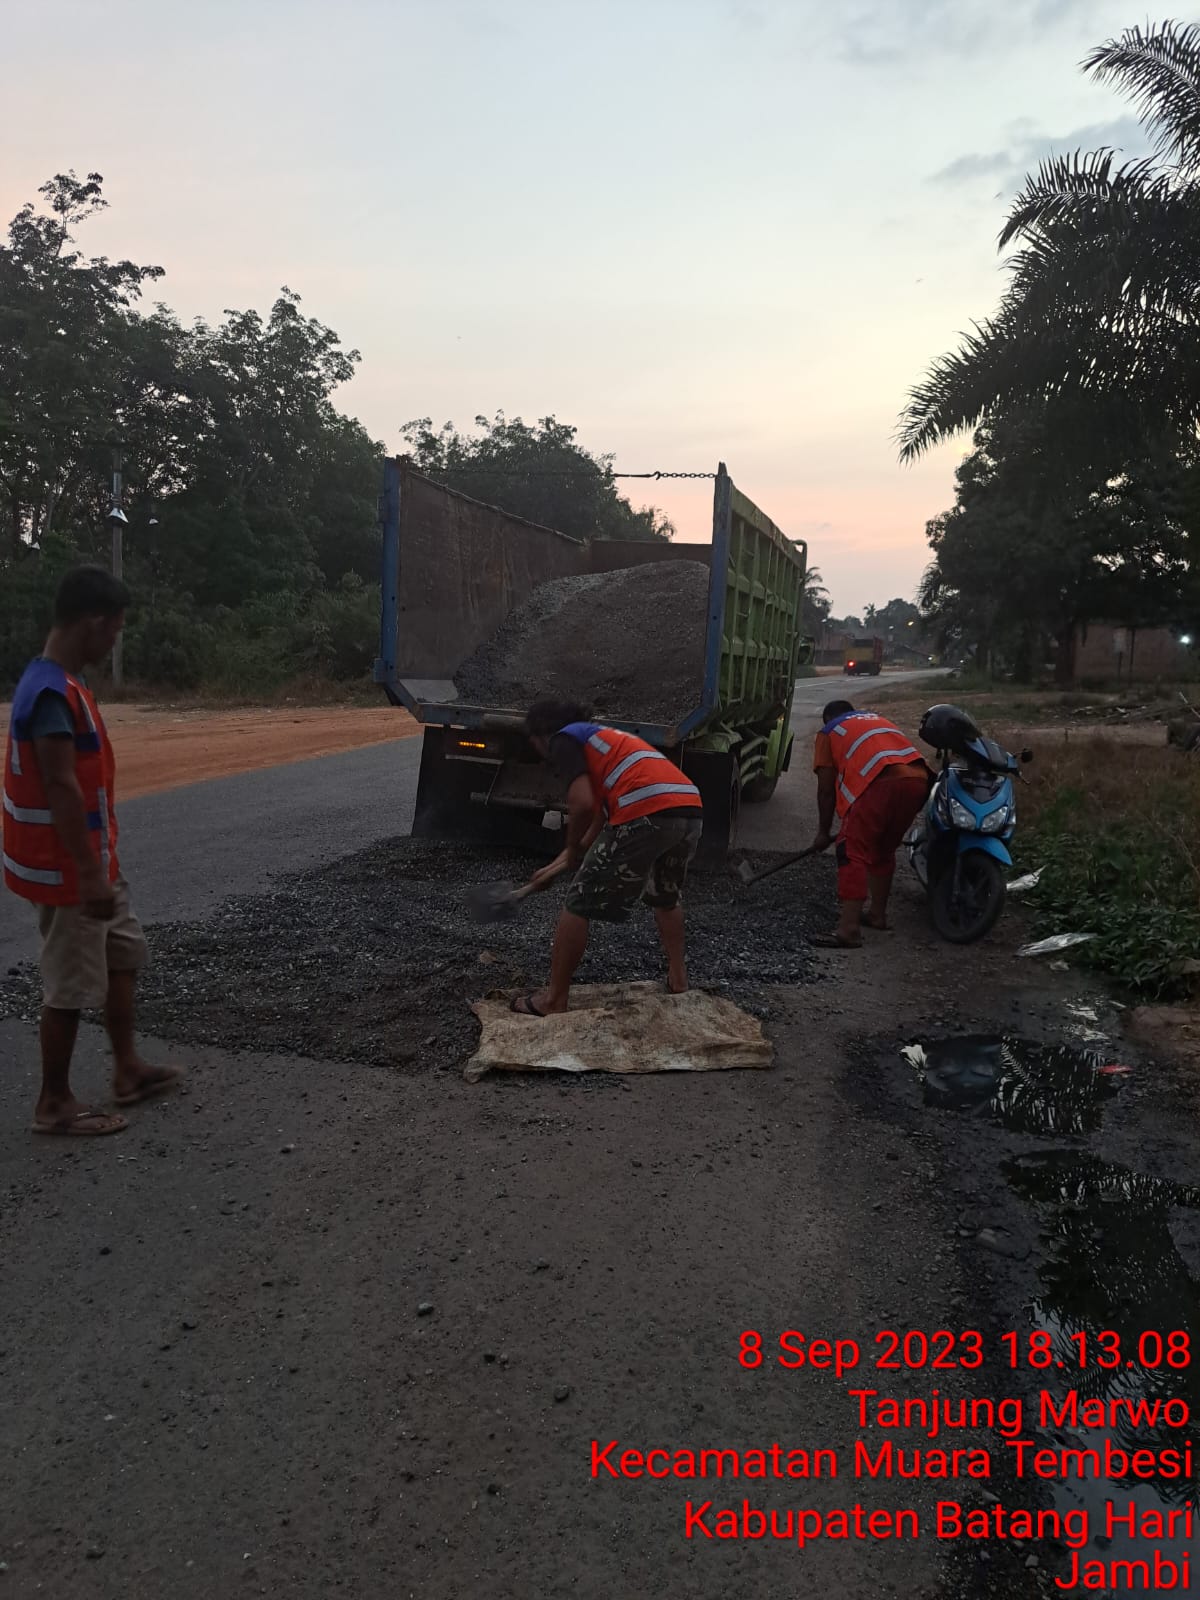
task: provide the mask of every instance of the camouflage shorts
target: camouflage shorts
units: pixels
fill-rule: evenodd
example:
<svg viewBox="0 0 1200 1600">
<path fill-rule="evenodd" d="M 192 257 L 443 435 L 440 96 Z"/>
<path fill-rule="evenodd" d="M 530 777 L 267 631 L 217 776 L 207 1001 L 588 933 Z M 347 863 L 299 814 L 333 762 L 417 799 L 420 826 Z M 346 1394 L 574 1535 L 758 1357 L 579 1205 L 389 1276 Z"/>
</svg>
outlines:
<svg viewBox="0 0 1200 1600">
<path fill-rule="evenodd" d="M 622 922 L 639 900 L 655 909 L 672 909 L 678 905 L 690 862 L 696 853 L 702 830 L 702 820 L 697 817 L 674 817 L 661 813 L 614 826 L 606 826 L 590 848 L 569 891 L 565 908 L 582 918 Z"/>
</svg>

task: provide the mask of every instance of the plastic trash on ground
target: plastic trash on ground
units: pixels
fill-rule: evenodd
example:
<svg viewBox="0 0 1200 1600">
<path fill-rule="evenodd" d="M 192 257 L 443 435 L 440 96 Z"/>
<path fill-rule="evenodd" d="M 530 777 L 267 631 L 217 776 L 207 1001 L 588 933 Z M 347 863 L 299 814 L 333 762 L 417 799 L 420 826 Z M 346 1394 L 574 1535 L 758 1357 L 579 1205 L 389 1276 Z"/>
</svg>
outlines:
<svg viewBox="0 0 1200 1600">
<path fill-rule="evenodd" d="M 1035 871 L 1026 874 L 1008 883 L 1007 888 L 1008 894 L 1021 894 L 1037 886 L 1045 868 L 1039 868 Z"/>
<path fill-rule="evenodd" d="M 1062 933 L 1031 943 L 1020 948 L 1016 954 L 1023 957 L 1029 957 L 1055 953 L 1092 940 L 1097 936 L 1090 933 Z"/>
<path fill-rule="evenodd" d="M 598 1071 L 627 1074 L 703 1071 L 769 1067 L 773 1048 L 763 1033 L 761 1023 L 729 1000 L 697 990 L 671 997 L 659 983 L 574 986 L 569 1012 L 537 1020 L 511 1011 L 512 993 L 496 993 L 471 1005 L 483 1028 L 479 1048 L 466 1064 L 463 1076 L 472 1083 L 491 1070 L 580 1073 Z"/>
</svg>

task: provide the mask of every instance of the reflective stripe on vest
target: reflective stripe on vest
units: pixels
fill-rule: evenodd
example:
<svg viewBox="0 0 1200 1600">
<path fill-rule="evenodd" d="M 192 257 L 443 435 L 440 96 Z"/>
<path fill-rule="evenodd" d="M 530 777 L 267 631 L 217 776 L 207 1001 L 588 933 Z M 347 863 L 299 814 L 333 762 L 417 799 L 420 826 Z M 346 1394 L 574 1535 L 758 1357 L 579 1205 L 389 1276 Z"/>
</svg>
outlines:
<svg viewBox="0 0 1200 1600">
<path fill-rule="evenodd" d="M 3 866 L 6 872 L 27 883 L 51 886 L 64 884 L 62 871 L 34 869 L 17 862 L 4 851 L 3 856 Z"/>
<path fill-rule="evenodd" d="M 869 712 L 842 713 L 825 725 L 837 773 L 837 813 L 843 818 L 855 801 L 886 766 L 920 761 L 919 751 L 905 740 L 904 735 L 885 718 Z"/>
<path fill-rule="evenodd" d="M 591 723 L 573 723 L 559 731 L 580 743 L 599 805 L 615 824 L 675 808 L 702 806 L 699 790 L 667 756 L 637 737 Z M 661 781 L 646 782 L 650 777 Z"/>
</svg>

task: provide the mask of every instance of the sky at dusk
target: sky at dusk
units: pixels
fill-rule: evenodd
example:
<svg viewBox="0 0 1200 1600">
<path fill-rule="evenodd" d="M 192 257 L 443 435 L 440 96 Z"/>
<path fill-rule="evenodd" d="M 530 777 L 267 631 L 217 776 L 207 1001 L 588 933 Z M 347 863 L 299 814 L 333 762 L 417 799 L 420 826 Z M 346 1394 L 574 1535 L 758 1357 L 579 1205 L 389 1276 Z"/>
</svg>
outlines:
<svg viewBox="0 0 1200 1600">
<path fill-rule="evenodd" d="M 81 233 L 84 249 L 165 267 L 155 293 L 185 318 L 270 303 L 283 284 L 363 355 L 358 374 L 337 399 L 393 452 L 408 418 L 469 424 L 478 412 L 569 420 L 589 448 L 615 452 L 617 470 L 711 470 L 724 458 L 736 482 L 792 536 L 806 538 L 839 614 L 913 592 L 925 564 L 924 522 L 949 504 L 964 439 L 911 469 L 897 466 L 893 432 L 907 389 L 970 322 L 992 311 L 1002 284 L 994 239 L 1023 172 L 1050 151 L 1110 144 L 1137 155 L 1145 146 L 1123 100 L 1083 79 L 1077 64 L 1090 46 L 1146 18 L 1129 0 L 601 0 L 324 0 L 211 0 L 188 7 L 137 0 L 46 0 L 5 12 L 6 85 L 0 211 L 7 220 L 55 171 L 102 172 L 111 209 Z M 709 536 L 711 485 L 662 485 L 647 497 L 667 511 L 685 539 Z"/>
</svg>

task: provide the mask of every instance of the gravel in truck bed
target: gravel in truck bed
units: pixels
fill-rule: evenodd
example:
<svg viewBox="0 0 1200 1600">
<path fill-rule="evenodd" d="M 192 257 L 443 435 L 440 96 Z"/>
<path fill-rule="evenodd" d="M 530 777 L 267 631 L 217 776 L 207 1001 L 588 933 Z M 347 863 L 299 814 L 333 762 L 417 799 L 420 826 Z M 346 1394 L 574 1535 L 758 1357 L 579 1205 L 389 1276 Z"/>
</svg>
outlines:
<svg viewBox="0 0 1200 1600">
<path fill-rule="evenodd" d="M 524 706 L 541 697 L 574 698 L 596 713 L 620 720 L 673 724 L 701 704 L 709 572 L 704 563 L 678 560 L 651 563 L 606 573 L 567 577 L 544 583 L 508 615 L 496 633 L 462 664 L 453 678 L 460 698 L 466 704 L 501 707 Z"/>
<path fill-rule="evenodd" d="M 502 879 L 520 883 L 538 863 L 528 856 L 453 843 L 399 838 L 311 873 L 282 879 L 270 893 L 229 899 L 205 922 L 157 925 L 148 930 L 152 961 L 139 986 L 139 1027 L 144 1033 L 180 1043 L 335 1060 L 393 1069 L 458 1068 L 476 1046 L 480 1029 L 468 1005 L 492 989 L 542 985 L 547 977 L 551 936 L 565 894 L 561 885 L 527 901 L 506 921 L 480 925 L 467 920 L 464 901 L 469 887 Z M 769 985 L 808 980 L 812 963 L 805 933 L 828 926 L 833 893 L 829 862 L 812 862 L 746 889 L 730 872 L 692 875 L 686 898 L 691 978 L 766 1017 L 770 1011 Z M 591 943 L 577 979 L 591 983 L 656 978 L 664 969 L 651 912 L 640 907 L 623 927 L 593 923 Z M 0 1015 L 34 1021 L 41 1001 L 37 970 L 31 963 L 0 982 Z"/>
</svg>

